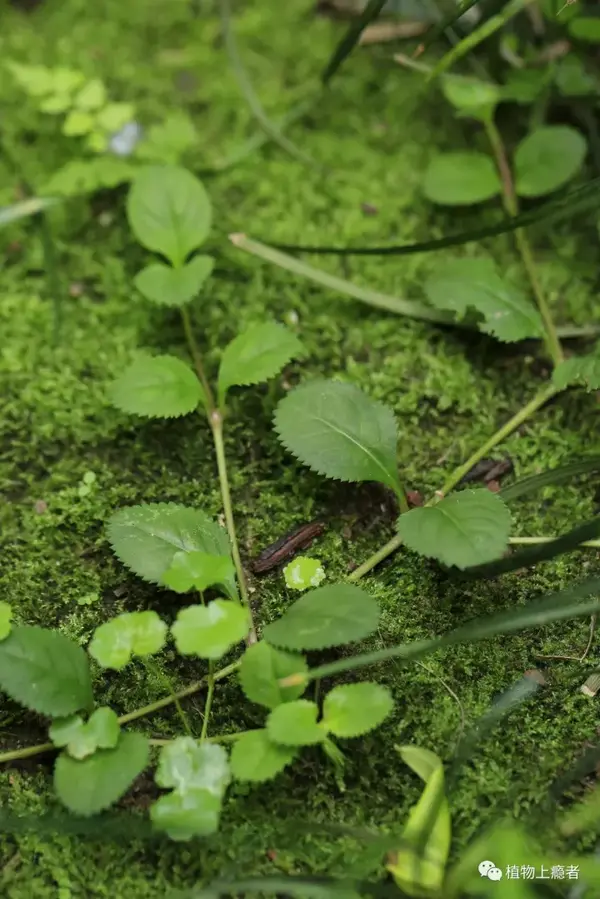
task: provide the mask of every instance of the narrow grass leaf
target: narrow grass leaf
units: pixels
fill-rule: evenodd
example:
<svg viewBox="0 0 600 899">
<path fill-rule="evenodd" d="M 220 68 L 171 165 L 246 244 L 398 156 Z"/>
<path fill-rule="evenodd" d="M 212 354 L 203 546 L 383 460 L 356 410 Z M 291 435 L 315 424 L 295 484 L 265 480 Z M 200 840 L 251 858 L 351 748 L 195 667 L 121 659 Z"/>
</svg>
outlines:
<svg viewBox="0 0 600 899">
<path fill-rule="evenodd" d="M 453 9 L 435 25 L 430 28 L 426 34 L 419 48 L 420 53 L 422 53 L 435 43 L 447 30 L 452 28 L 457 23 L 461 17 L 482 0 L 462 0 L 457 5 L 456 9 Z"/>
<path fill-rule="evenodd" d="M 593 456 L 588 459 L 556 467 L 540 474 L 525 478 L 501 490 L 499 495 L 505 503 L 550 486 L 557 486 L 577 477 L 600 469 L 600 456 Z"/>
<path fill-rule="evenodd" d="M 358 43 L 362 33 L 372 22 L 376 20 L 388 0 L 368 0 L 362 11 L 351 23 L 342 39 L 336 47 L 325 68 L 321 77 L 324 84 L 329 82 Z"/>
<path fill-rule="evenodd" d="M 58 203 L 60 199 L 51 197 L 33 197 L 26 200 L 19 202 L 7 207 L 0 207 L 0 227 L 6 226 L 25 217 L 35 215 L 44 210 Z"/>
</svg>

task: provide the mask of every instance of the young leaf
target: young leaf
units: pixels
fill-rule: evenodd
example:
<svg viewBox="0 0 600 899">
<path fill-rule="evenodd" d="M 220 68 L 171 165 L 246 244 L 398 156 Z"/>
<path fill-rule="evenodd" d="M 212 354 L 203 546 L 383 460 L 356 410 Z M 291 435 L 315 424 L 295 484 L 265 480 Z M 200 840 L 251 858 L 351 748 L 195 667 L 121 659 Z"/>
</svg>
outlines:
<svg viewBox="0 0 600 899">
<path fill-rule="evenodd" d="M 66 747 L 69 755 L 73 758 L 80 760 L 91 755 L 98 749 L 111 749 L 117 745 L 120 733 L 120 725 L 116 714 L 110 707 L 102 707 L 93 712 L 86 724 L 79 715 L 55 720 L 49 730 L 49 736 L 56 747 Z"/>
<path fill-rule="evenodd" d="M 212 256 L 202 255 L 197 255 L 178 269 L 159 263 L 151 264 L 138 273 L 134 280 L 135 286 L 146 299 L 158 305 L 173 307 L 181 307 L 195 298 L 199 293 L 203 285 L 212 273 L 215 261 Z"/>
<path fill-rule="evenodd" d="M 4 640 L 9 634 L 12 628 L 11 622 L 13 617 L 12 608 L 10 604 L 4 601 L 0 601 L 0 640 Z"/>
<path fill-rule="evenodd" d="M 294 650 L 318 650 L 364 639 L 376 630 L 380 614 L 377 602 L 361 588 L 350 584 L 337 584 L 318 588 L 307 593 L 286 610 L 282 616 L 264 629 L 264 638 L 275 645 Z"/>
<path fill-rule="evenodd" d="M 304 691 L 304 686 L 281 687 L 279 681 L 283 678 L 296 673 L 305 673 L 308 669 L 303 657 L 275 649 L 263 640 L 249 647 L 244 654 L 239 674 L 240 682 L 245 695 L 251 701 L 272 709 L 283 703 L 292 701 L 300 697 Z"/>
<path fill-rule="evenodd" d="M 0 688 L 15 701 L 38 713 L 54 717 L 67 716 L 92 705 L 92 693 L 89 663 L 86 653 L 80 646 L 58 631 L 47 630 L 36 626 L 22 626 L 13 628 L 10 634 L 0 642 Z"/>
<path fill-rule="evenodd" d="M 199 591 L 204 591 L 210 586 L 222 584 L 235 577 L 235 569 L 230 555 L 215 555 L 198 551 L 188 552 L 175 552 L 171 565 L 162 577 L 162 582 L 175 592 L 184 593 L 194 588 Z"/>
<path fill-rule="evenodd" d="M 302 591 L 313 587 L 317 587 L 326 577 L 324 569 L 321 563 L 316 559 L 303 556 L 297 556 L 294 560 L 287 565 L 283 570 L 285 583 L 288 588 Z"/>
<path fill-rule="evenodd" d="M 189 606 L 178 613 L 176 621 L 171 629 L 179 653 L 183 655 L 195 655 L 201 658 L 216 660 L 221 658 L 235 645 L 247 636 L 250 626 L 249 614 L 245 607 L 229 600 L 216 599 L 207 606 L 194 605 Z"/>
<path fill-rule="evenodd" d="M 357 737 L 379 726 L 393 710 L 393 698 L 388 688 L 375 683 L 361 682 L 361 683 L 341 685 L 334 688 L 327 694 L 323 706 L 322 726 L 330 733 L 342 738 Z"/>
<path fill-rule="evenodd" d="M 475 309 L 484 319 L 479 328 L 486 333 L 492 334 L 500 340 L 510 342 L 543 334 L 543 323 L 537 310 L 524 294 L 500 276 L 492 260 L 488 258 L 461 258 L 440 264 L 425 283 L 424 290 L 430 302 L 437 308 L 452 310 L 460 317 L 465 315 L 468 309 Z"/>
<path fill-rule="evenodd" d="M 80 136 L 85 135 L 91 132 L 95 125 L 94 117 L 89 113 L 77 110 L 72 110 L 65 120 L 62 127 L 62 132 L 67 136 Z"/>
<path fill-rule="evenodd" d="M 123 128 L 131 122 L 135 114 L 135 108 L 132 103 L 118 102 L 106 104 L 97 114 L 96 122 L 100 129 L 111 134 L 118 131 Z"/>
<path fill-rule="evenodd" d="M 119 670 L 127 665 L 132 656 L 144 656 L 157 653 L 163 648 L 168 628 L 156 612 L 148 610 L 140 612 L 124 613 L 115 617 L 97 628 L 89 646 L 89 653 L 102 667 Z"/>
<path fill-rule="evenodd" d="M 426 170 L 423 183 L 423 191 L 428 200 L 440 205 L 469 205 L 484 202 L 501 193 L 501 183 L 492 159 L 484 154 L 473 151 L 444 153 L 434 158 Z"/>
<path fill-rule="evenodd" d="M 219 556 L 231 554 L 230 546 L 226 531 L 214 522 L 203 511 L 172 503 L 152 503 L 123 508 L 112 515 L 108 524 L 108 537 L 114 553 L 132 571 L 145 580 L 155 584 L 160 584 L 165 573 L 171 566 L 176 553 L 183 552 L 188 553 L 201 552 Z M 228 597 L 232 599 L 238 598 L 235 580 L 232 576 L 224 582 L 223 586 Z"/>
<path fill-rule="evenodd" d="M 295 388 L 279 403 L 275 413 L 274 424 L 280 440 L 285 447 L 304 464 L 326 477 L 344 481 L 378 481 L 399 492 L 399 482 L 396 457 L 397 445 L 397 430 L 394 415 L 391 409 L 371 399 L 353 384 L 326 380 L 316 380 Z"/>
<path fill-rule="evenodd" d="M 296 336 L 283 326 L 275 322 L 268 322 L 251 327 L 233 339 L 223 352 L 219 370 L 218 386 L 219 392 L 219 405 L 223 405 L 227 391 L 233 386 L 244 386 L 266 381 L 275 376 L 292 358 L 301 356 L 304 351 L 302 345 Z"/>
<path fill-rule="evenodd" d="M 210 230 L 212 217 L 210 201 L 202 183 L 190 172 L 177 166 L 168 165 L 164 166 L 149 166 L 141 170 L 133 184 L 128 197 L 127 210 L 130 225 L 138 241 L 148 249 L 162 254 L 176 267 L 182 266 L 188 255 L 204 242 Z"/>
<path fill-rule="evenodd" d="M 583 163 L 587 152 L 587 143 L 582 134 L 575 129 L 564 125 L 539 127 L 524 138 L 517 146 L 514 157 L 516 190 L 519 195 L 525 197 L 534 197 L 545 196 L 561 187 L 577 174 Z"/>
<path fill-rule="evenodd" d="M 312 745 L 322 742 L 326 736 L 326 731 L 321 725 L 317 724 L 318 706 L 309 700 L 300 699 L 283 704 L 274 709 L 267 718 L 267 736 L 276 743 L 286 746 L 299 746 Z"/>
<path fill-rule="evenodd" d="M 260 782 L 272 779 L 296 758 L 296 749 L 272 742 L 269 738 L 266 730 L 258 730 L 245 733 L 235 741 L 231 755 L 231 768 L 234 778 L 239 781 Z"/>
<path fill-rule="evenodd" d="M 147 738 L 136 732 L 125 732 L 120 735 L 117 745 L 111 749 L 102 749 L 85 759 L 77 760 L 62 752 L 56 762 L 54 772 L 54 786 L 59 799 L 70 811 L 83 816 L 90 816 L 102 811 L 121 798 L 135 779 L 149 764 L 149 744 Z"/>
<path fill-rule="evenodd" d="M 494 560 L 501 556 L 508 544 L 511 520 L 510 512 L 500 498 L 486 489 L 460 491 L 431 506 L 416 508 L 400 516 L 397 529 L 406 546 L 421 555 L 437 559 L 444 564 L 462 569 Z"/>
<path fill-rule="evenodd" d="M 569 22 L 568 29 L 571 36 L 576 39 L 592 43 L 600 43 L 600 17 L 596 16 L 576 16 Z"/>
<path fill-rule="evenodd" d="M 198 836 L 209 836 L 218 830 L 222 804 L 222 798 L 204 789 L 190 789 L 184 793 L 175 791 L 161 797 L 150 807 L 150 817 L 155 828 L 166 833 L 173 841 L 186 841 Z"/>
<path fill-rule="evenodd" d="M 165 120 L 150 127 L 146 137 L 136 151 L 136 156 L 147 161 L 163 163 L 178 163 L 184 154 L 198 142 L 198 134 L 189 116 L 180 109 L 167 116 Z"/>
<path fill-rule="evenodd" d="M 446 75 L 441 80 L 441 87 L 446 98 L 461 114 L 471 116 L 478 119 L 488 118 L 493 112 L 495 107 L 502 98 L 501 90 L 496 84 L 471 77 L 455 75 Z"/>
<path fill-rule="evenodd" d="M 553 372 L 552 381 L 558 389 L 563 390 L 574 384 L 583 384 L 588 392 L 594 390 L 600 389 L 600 346 L 593 353 L 582 356 L 575 356 L 561 362 L 556 367 Z"/>
<path fill-rule="evenodd" d="M 195 410 L 202 401 L 204 397 L 201 385 L 194 372 L 184 363 L 175 357 L 166 355 L 154 357 L 143 355 L 133 362 L 125 372 L 111 385 L 110 398 L 112 405 L 124 412 L 150 418 L 173 418 L 188 414 Z"/>
<path fill-rule="evenodd" d="M 96 78 L 85 84 L 76 96 L 74 100 L 74 104 L 78 109 L 86 111 L 96 110 L 104 106 L 107 101 L 106 89 L 103 82 L 100 79 Z"/>
</svg>

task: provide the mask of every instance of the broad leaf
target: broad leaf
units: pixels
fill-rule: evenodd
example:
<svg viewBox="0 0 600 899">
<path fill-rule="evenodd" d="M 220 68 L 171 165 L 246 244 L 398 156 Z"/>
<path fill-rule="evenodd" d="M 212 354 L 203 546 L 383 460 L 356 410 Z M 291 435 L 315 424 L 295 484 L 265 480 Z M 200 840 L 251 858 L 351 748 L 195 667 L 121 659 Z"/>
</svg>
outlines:
<svg viewBox="0 0 600 899">
<path fill-rule="evenodd" d="M 124 412 L 150 418 L 173 418 L 192 413 L 203 400 L 203 392 L 200 382 L 194 372 L 183 362 L 175 357 L 166 355 L 154 357 L 142 355 L 110 386 L 110 400 L 112 405 Z"/>
<path fill-rule="evenodd" d="M 446 565 L 463 569 L 500 558 L 507 547 L 511 521 L 510 511 L 498 496 L 486 489 L 462 491 L 449 496 L 432 506 L 416 508 L 401 515 L 398 521 L 398 532 L 406 546 L 421 555 L 434 558 Z"/>
<path fill-rule="evenodd" d="M 266 640 L 278 646 L 293 650 L 317 650 L 361 640 L 373 633 L 377 628 L 380 614 L 377 602 L 361 588 L 350 584 L 337 584 L 318 588 L 307 593 L 286 610 L 280 618 L 266 627 L 263 633 Z"/>
<path fill-rule="evenodd" d="M 568 28 L 570 35 L 578 40 L 594 43 L 600 43 L 600 17 L 596 16 L 590 16 L 578 15 L 569 22 Z"/>
<path fill-rule="evenodd" d="M 483 332 L 492 334 L 500 340 L 510 342 L 543 334 L 543 323 L 537 310 L 524 294 L 500 276 L 492 260 L 487 258 L 462 258 L 440 264 L 425 283 L 424 290 L 430 302 L 437 308 L 451 310 L 461 317 L 470 309 L 475 309 L 484 319 L 479 326 Z"/>
<path fill-rule="evenodd" d="M 318 706 L 309 700 L 299 699 L 292 702 L 280 705 L 271 712 L 267 720 L 267 734 L 271 740 L 284 746 L 299 746 L 312 745 L 322 742 L 326 736 L 326 731 L 321 725 L 317 724 L 318 712 Z"/>
<path fill-rule="evenodd" d="M 580 57 L 572 53 L 558 61 L 554 70 L 554 79 L 559 92 L 564 97 L 583 96 L 596 93 L 597 89 L 597 81 L 588 74 Z"/>
<path fill-rule="evenodd" d="M 322 725 L 330 733 L 342 738 L 358 737 L 379 726 L 392 711 L 394 703 L 389 689 L 376 683 L 364 682 L 353 684 L 341 685 L 334 688 L 328 693 L 324 701 Z"/>
<path fill-rule="evenodd" d="M 12 608 L 10 604 L 4 601 L 0 601 L 0 640 L 4 640 L 9 634 L 12 628 L 12 624 L 11 624 L 13 616 Z"/>
<path fill-rule="evenodd" d="M 553 373 L 552 380 L 556 387 L 562 390 L 566 389 L 569 385 L 581 384 L 589 391 L 600 389 L 600 347 L 592 353 L 584 356 L 575 356 L 563 361 L 556 366 Z"/>
<path fill-rule="evenodd" d="M 583 163 L 587 152 L 587 143 L 582 134 L 575 129 L 564 125 L 538 127 L 521 141 L 516 149 L 514 158 L 516 191 L 522 197 L 537 197 L 549 194 L 561 187 L 577 174 Z"/>
<path fill-rule="evenodd" d="M 200 181 L 188 171 L 177 166 L 167 165 L 163 166 L 149 166 L 141 170 L 134 181 L 128 197 L 127 210 L 130 225 L 138 241 L 148 249 L 162 254 L 176 267 L 181 266 L 191 252 L 199 247 L 206 239 L 210 230 L 212 217 L 210 201 L 206 192 Z"/>
<path fill-rule="evenodd" d="M 185 552 L 181 551 L 175 553 L 172 564 L 162 577 L 163 583 L 175 592 L 184 593 L 194 588 L 199 591 L 203 591 L 212 586 L 222 584 L 235 577 L 235 569 L 230 555 L 215 555 L 198 551 L 194 552 Z"/>
<path fill-rule="evenodd" d="M 472 151 L 446 153 L 435 157 L 427 168 L 423 183 L 423 191 L 428 200 L 440 205 L 469 205 L 484 202 L 501 193 L 501 183 L 492 159 L 484 154 Z"/>
<path fill-rule="evenodd" d="M 249 647 L 243 655 L 239 676 L 242 688 L 247 698 L 256 703 L 272 709 L 283 703 L 295 700 L 301 696 L 305 686 L 281 687 L 279 681 L 283 678 L 296 673 L 306 673 L 307 667 L 304 657 L 277 650 L 263 640 Z"/>
<path fill-rule="evenodd" d="M 231 755 L 231 767 L 234 778 L 240 781 L 258 782 L 270 780 L 282 771 L 296 756 L 296 748 L 274 743 L 269 738 L 266 730 L 258 730 L 245 733 L 235 741 Z"/>
<path fill-rule="evenodd" d="M 216 599 L 206 606 L 196 605 L 189 606 L 178 613 L 177 618 L 171 629 L 179 653 L 183 655 L 195 655 L 201 658 L 214 660 L 219 659 L 248 635 L 250 627 L 249 613 L 246 607 L 230 600 Z"/>
<path fill-rule="evenodd" d="M 98 749 L 111 749 L 117 745 L 120 734 L 120 727 L 118 718 L 115 712 L 109 707 L 101 707 L 93 712 L 87 723 L 78 715 L 55 720 L 49 730 L 49 736 L 56 747 L 66 747 L 69 755 L 76 759 L 82 759 L 93 754 Z"/>
<path fill-rule="evenodd" d="M 61 633 L 34 626 L 21 626 L 13 628 L 10 634 L 0 642 L 0 688 L 15 701 L 38 713 L 54 717 L 62 717 L 90 707 L 92 700 L 92 692 L 88 656 L 80 646 Z"/>
<path fill-rule="evenodd" d="M 132 656 L 144 656 L 158 653 L 165 644 L 168 627 L 155 611 L 147 610 L 140 612 L 124 613 L 99 626 L 96 630 L 89 647 L 89 653 L 102 667 L 120 670 L 129 662 Z"/>
<path fill-rule="evenodd" d="M 195 298 L 199 293 L 205 282 L 212 273 L 215 261 L 212 256 L 202 255 L 196 255 L 188 262 L 179 268 L 175 268 L 159 263 L 151 264 L 138 273 L 134 280 L 135 286 L 146 299 L 158 305 L 172 307 L 181 307 Z"/>
<path fill-rule="evenodd" d="M 204 789 L 191 789 L 183 793 L 174 791 L 159 798 L 150 808 L 150 817 L 155 828 L 166 833 L 173 841 L 187 841 L 195 837 L 209 836 L 218 830 L 222 804 L 222 798 Z"/>
<path fill-rule="evenodd" d="M 304 464 L 327 477 L 344 481 L 378 481 L 398 492 L 399 486 L 396 455 L 397 449 L 397 431 L 395 418 L 391 409 L 373 400 L 352 384 L 326 380 L 317 380 L 300 386 L 289 393 L 278 405 L 275 415 L 274 424 L 280 440 L 286 448 Z"/>
<path fill-rule="evenodd" d="M 54 773 L 54 786 L 59 799 L 70 811 L 83 816 L 90 816 L 102 811 L 120 799 L 135 779 L 142 773 L 149 763 L 149 744 L 147 738 L 140 734 L 132 732 L 126 732 L 121 735 L 115 748 L 100 750 L 84 760 L 75 760 L 65 753 L 61 754 L 56 761 Z"/>
<path fill-rule="evenodd" d="M 476 78 L 457 75 L 446 75 L 441 80 L 441 87 L 446 98 L 461 114 L 471 116 L 477 119 L 487 119 L 493 112 L 495 107 L 502 98 L 501 90 L 496 84 L 480 80 Z"/>
<path fill-rule="evenodd" d="M 104 84 L 100 79 L 96 78 L 91 80 L 83 86 L 74 99 L 74 105 L 79 109 L 89 111 L 98 109 L 105 105 L 107 98 L 106 89 Z"/>
<path fill-rule="evenodd" d="M 295 335 L 283 326 L 275 322 L 269 322 L 263 324 L 255 325 L 236 337 L 224 350 L 220 364 L 218 381 L 219 403 L 223 404 L 227 391 L 233 386 L 241 386 L 254 384 L 266 381 L 273 377 L 293 358 L 298 358 L 304 351 L 301 343 Z"/>
<path fill-rule="evenodd" d="M 522 105 L 532 104 L 548 84 L 552 73 L 547 69 L 510 69 L 505 85 L 501 88 L 503 100 L 515 102 Z"/>
<path fill-rule="evenodd" d="M 143 579 L 152 583 L 160 584 L 165 573 L 172 565 L 175 555 L 180 552 L 188 553 L 201 552 L 218 556 L 230 554 L 230 546 L 226 531 L 214 522 L 203 511 L 172 503 L 154 503 L 126 507 L 113 514 L 108 523 L 108 537 L 115 554 L 126 566 Z M 226 594 L 231 598 L 237 598 L 236 580 L 232 577 L 223 584 Z"/>
</svg>

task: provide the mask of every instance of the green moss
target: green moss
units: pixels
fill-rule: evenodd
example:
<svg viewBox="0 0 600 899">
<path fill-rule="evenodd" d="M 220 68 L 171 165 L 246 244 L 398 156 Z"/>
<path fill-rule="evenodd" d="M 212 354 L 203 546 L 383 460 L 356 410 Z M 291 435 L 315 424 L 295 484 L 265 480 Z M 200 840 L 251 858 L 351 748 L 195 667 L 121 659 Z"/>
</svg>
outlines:
<svg viewBox="0 0 600 899">
<path fill-rule="evenodd" d="M 429 491 L 531 396 L 542 381 L 537 352 L 378 313 L 235 252 L 224 237 L 231 230 L 276 240 L 345 244 L 410 240 L 476 224 L 476 213 L 436 214 L 419 198 L 420 173 L 438 146 L 474 145 L 473 126 L 454 122 L 436 97 L 418 94 L 416 76 L 392 68 L 385 53 L 359 51 L 292 139 L 328 170 L 308 169 L 272 145 L 207 184 L 217 213 L 213 248 L 220 262 L 209 291 L 193 310 L 196 327 L 210 372 L 215 373 L 220 348 L 250 321 L 293 316 L 309 355 L 273 385 L 240 391 L 232 402 L 226 446 L 242 553 L 246 559 L 297 521 L 322 516 L 332 524 L 317 548 L 331 577 L 343 577 L 351 561 L 361 562 L 390 536 L 394 525 L 388 497 L 373 485 L 339 486 L 296 465 L 273 438 L 272 410 L 287 385 L 305 377 L 342 375 L 393 407 L 400 425 L 399 461 L 409 487 Z M 221 509 L 208 428 L 198 419 L 143 423 L 119 414 L 105 404 L 105 385 L 139 346 L 186 355 L 177 315 L 147 308 L 132 289 L 132 277 L 147 258 L 126 229 L 122 194 L 75 202 L 51 216 L 59 245 L 62 323 L 58 345 L 53 344 L 55 306 L 42 274 L 40 241 L 29 223 L 0 233 L 4 246 L 18 239 L 0 276 L 2 411 L 0 415 L 0 524 L 2 597 L 10 600 L 18 620 L 57 627 L 84 644 L 97 624 L 126 609 L 154 608 L 171 620 L 179 600 L 136 580 L 110 555 L 103 524 L 114 508 L 142 501 L 176 501 L 200 506 L 216 518 Z M 349 744 L 343 790 L 329 764 L 311 751 L 269 786 L 232 790 L 219 838 L 200 844 L 122 842 L 45 833 L 3 835 L 0 892 L 9 899 L 162 897 L 168 887 L 244 872 L 342 871 L 355 857 L 355 844 L 300 828 L 296 821 L 398 827 L 420 786 L 392 749 L 395 743 L 420 743 L 450 761 L 465 716 L 469 723 L 543 654 L 569 654 L 587 642 L 587 623 L 578 621 L 448 651 L 421 666 L 380 668 L 376 674 L 393 688 L 398 712 L 381 731 Z M 216 17 L 190 19 L 187 3 L 106 2 L 97 10 L 80 0 L 44 3 L 33 15 L 5 11 L 1 56 L 51 65 L 75 65 L 107 79 L 113 97 L 137 102 L 143 121 L 159 120 L 174 105 L 189 109 L 203 140 L 191 163 L 199 168 L 229 154 L 253 131 L 250 115 L 226 66 Z M 548 688 L 507 719 L 481 746 L 473 763 L 465 768 L 452 796 L 456 857 L 472 834 L 501 807 L 522 815 L 544 798 L 549 784 L 595 733 L 596 706 L 576 689 L 596 663 L 551 663 Z M 440 634 L 464 621 L 532 599 L 598 567 L 594 557 L 583 552 L 489 584 L 458 586 L 412 554 L 398 553 L 365 582 L 383 606 L 380 631 L 371 648 Z M 282 114 L 302 93 L 325 59 L 339 30 L 298 2 L 286 4 L 276 24 L 267 3 L 243 12 L 235 26 L 249 71 L 269 113 Z M 597 446 L 600 430 L 594 397 L 571 395 L 552 404 L 505 443 L 520 475 L 542 470 Z M 541 276 L 561 319 L 584 322 L 592 309 L 597 247 L 585 222 L 575 235 L 568 226 L 536 234 Z M 9 84 L 2 83 L 7 141 L 36 185 L 77 152 L 49 118 L 40 117 Z M 515 530 L 523 534 L 552 534 L 591 516 L 593 487 L 587 482 L 514 504 Z M 431 258 L 417 256 L 404 259 L 321 259 L 318 265 L 384 291 L 418 299 Z M 49 761 L 31 761 L 0 775 L 1 803 L 22 815 L 53 809 Z M 96 695 L 122 712 L 156 699 L 164 690 L 140 665 L 125 676 L 97 676 Z M 254 726 L 261 718 L 232 682 L 220 688 L 213 728 Z M 43 724 L 7 702 L 3 705 L 1 743 L 7 749 L 45 739 Z M 253 584 L 260 622 L 271 620 L 290 600 L 274 575 Z M 489 244 L 504 269 L 522 278 L 508 237 Z M 178 732 L 178 717 L 168 711 L 141 724 L 155 736 Z M 176 663 L 168 654 L 164 665 L 178 685 L 198 676 L 197 665 Z M 153 794 L 150 782 L 137 787 L 127 804 L 142 809 Z M 97 478 L 87 496 L 79 496 L 80 479 L 91 469 Z M 101 596 L 94 605 L 78 605 L 78 599 L 95 591 Z M 187 703 L 191 719 L 199 720 L 200 698 Z M 364 216 L 362 202 L 376 205 L 378 216 Z M 67 285 L 80 283 L 82 296 L 71 298 Z"/>
</svg>

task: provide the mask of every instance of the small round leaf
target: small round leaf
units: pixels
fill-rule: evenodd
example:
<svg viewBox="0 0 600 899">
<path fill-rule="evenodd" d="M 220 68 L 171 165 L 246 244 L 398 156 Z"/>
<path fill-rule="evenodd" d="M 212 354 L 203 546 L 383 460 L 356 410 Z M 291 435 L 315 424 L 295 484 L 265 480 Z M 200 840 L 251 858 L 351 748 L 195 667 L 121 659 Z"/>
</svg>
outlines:
<svg viewBox="0 0 600 899">
<path fill-rule="evenodd" d="M 437 204 L 455 206 L 478 204 L 501 194 L 501 183 L 492 159 L 484 154 L 473 151 L 443 153 L 433 159 L 424 175 L 423 190 L 426 198 Z"/>
<path fill-rule="evenodd" d="M 587 152 L 587 142 L 578 130 L 564 125 L 540 127 L 532 132 L 519 143 L 514 155 L 516 188 L 518 195 L 525 197 L 538 197 L 551 193 L 561 187 L 577 174 L 583 163 Z"/>
<path fill-rule="evenodd" d="M 158 799 L 150 808 L 150 817 L 155 828 L 166 833 L 173 841 L 187 841 L 197 836 L 207 836 L 214 833 L 218 830 L 222 803 L 221 797 L 203 789 L 196 789 L 181 793 L 174 791 Z"/>
<path fill-rule="evenodd" d="M 172 788 L 182 792 L 194 789 L 202 789 L 221 797 L 230 781 L 230 773 L 227 753 L 223 747 L 213 743 L 201 743 L 190 737 L 178 737 L 162 749 L 155 777 L 156 783 L 163 788 Z"/>
<path fill-rule="evenodd" d="M 245 695 L 251 701 L 272 709 L 283 703 L 295 700 L 301 696 L 306 686 L 281 687 L 278 681 L 293 674 L 307 672 L 308 668 L 303 657 L 278 650 L 263 640 L 249 647 L 243 655 L 239 674 L 240 682 Z"/>
<path fill-rule="evenodd" d="M 322 742 L 326 737 L 326 730 L 317 722 L 318 710 L 317 704 L 308 700 L 300 699 L 280 705 L 271 712 L 267 720 L 267 732 L 270 739 L 284 746 L 297 746 L 312 745 Z"/>
<path fill-rule="evenodd" d="M 189 606 L 178 613 L 176 621 L 171 628 L 178 651 L 183 655 L 195 655 L 202 658 L 215 660 L 219 659 L 248 634 L 250 623 L 248 611 L 245 607 L 229 600 L 216 599 L 206 606 L 195 605 Z"/>
<path fill-rule="evenodd" d="M 340 738 L 357 737 L 379 726 L 391 712 L 393 708 L 393 700 L 389 689 L 376 683 L 363 682 L 335 687 L 328 693 L 324 701 L 322 725 L 329 732 Z"/>
<path fill-rule="evenodd" d="M 172 307 L 181 307 L 195 298 L 199 293 L 203 285 L 212 273 L 215 259 L 206 255 L 197 255 L 180 268 L 175 268 L 159 263 L 152 264 L 140 271 L 134 280 L 135 286 L 146 299 L 158 305 Z"/>
<path fill-rule="evenodd" d="M 260 782 L 272 779 L 294 760 L 296 753 L 295 748 L 273 743 L 265 730 L 245 732 L 234 744 L 231 756 L 231 767 L 233 775 L 236 780 L 247 782 Z"/>
<path fill-rule="evenodd" d="M 97 627 L 89 647 L 89 653 L 102 667 L 120 670 L 129 662 L 132 656 L 144 656 L 157 653 L 164 647 L 168 628 L 156 612 L 149 610 L 141 612 L 124 613 Z"/>
</svg>

